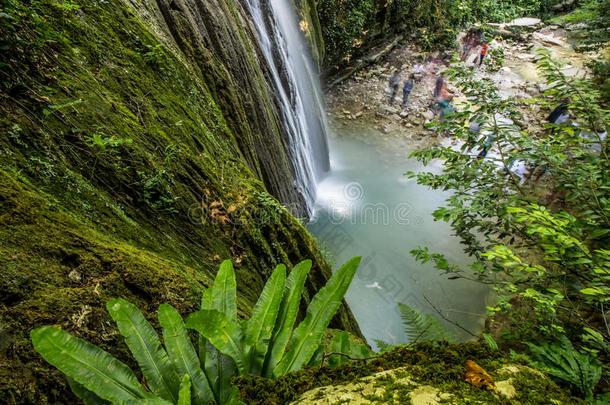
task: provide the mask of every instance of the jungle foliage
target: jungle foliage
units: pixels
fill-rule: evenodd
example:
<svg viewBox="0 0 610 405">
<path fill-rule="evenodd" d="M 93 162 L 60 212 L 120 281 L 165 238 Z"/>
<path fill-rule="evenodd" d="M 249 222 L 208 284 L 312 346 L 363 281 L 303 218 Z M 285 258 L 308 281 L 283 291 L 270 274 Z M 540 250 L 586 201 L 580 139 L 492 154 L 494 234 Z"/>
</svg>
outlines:
<svg viewBox="0 0 610 405">
<path fill-rule="evenodd" d="M 576 49 L 579 51 L 597 51 L 601 49 L 607 48 L 610 41 L 610 0 L 587 0 L 579 2 L 579 6 L 574 12 L 564 16 L 559 17 L 555 20 L 560 23 L 568 23 L 579 24 L 582 28 L 576 32 Z M 594 80 L 601 90 L 606 101 L 610 100 L 610 56 L 606 51 L 606 55 L 600 54 L 588 63 L 588 66 L 594 74 Z"/>
<path fill-rule="evenodd" d="M 420 262 L 432 261 L 444 274 L 475 279 L 493 286 L 497 293 L 497 304 L 487 309 L 498 318 L 507 320 L 501 335 L 504 344 L 522 348 L 522 342 L 534 342 L 536 347 L 552 346 L 559 336 L 565 336 L 579 352 L 592 356 L 591 364 L 608 363 L 610 335 L 608 306 L 610 298 L 610 165 L 607 134 L 610 124 L 610 113 L 597 86 L 586 78 L 565 76 L 559 63 L 553 60 L 547 50 L 538 53 L 539 72 L 545 79 L 547 89 L 541 98 L 522 103 L 514 98 L 502 98 L 492 83 L 474 79 L 473 70 L 455 62 L 448 73 L 468 99 L 447 122 L 435 124 L 439 131 L 465 141 L 461 150 L 439 147 L 417 151 L 413 155 L 425 164 L 436 158 L 444 162 L 443 173 L 407 173 L 421 184 L 451 192 L 447 205 L 436 210 L 433 217 L 449 223 L 476 262 L 466 271 L 448 262 L 443 255 L 421 247 L 411 252 Z M 562 102 L 568 103 L 572 123 L 560 124 L 523 125 L 521 107 L 532 102 L 549 111 Z M 583 394 L 589 395 L 599 370 L 579 384 L 565 376 L 578 374 L 578 369 L 572 372 L 554 374 L 570 383 Z M 497 151 L 490 157 L 471 153 L 480 148 L 487 142 L 493 142 Z M 481 138 L 469 129 L 469 121 L 482 124 Z M 516 164 L 524 164 L 528 171 L 521 178 L 514 170 Z M 535 181 L 545 170 L 549 173 L 543 182 Z M 607 370 L 601 381 L 607 383 Z M 567 366 L 581 362 L 567 362 Z M 543 355 L 541 361 L 550 360 Z M 533 349 L 538 354 L 545 352 Z"/>
<path fill-rule="evenodd" d="M 365 0 L 361 1 L 353 0 L 342 1 L 330 0 L 318 0 L 318 9 L 326 52 L 325 66 L 340 65 L 361 54 L 363 50 L 399 33 L 410 33 L 424 49 L 430 50 L 452 46 L 456 34 L 462 28 L 477 22 L 501 22 L 522 16 L 532 16 L 549 17 L 556 0 L 503 1 L 499 0 L 443 0 L 439 1 L 427 0 L 420 1 L 404 0 Z"/>
<path fill-rule="evenodd" d="M 105 351 L 54 326 L 43 326 L 32 331 L 31 336 L 35 349 L 50 363 L 66 374 L 74 393 L 87 404 L 121 403 L 125 404 L 208 404 L 213 401 L 217 404 L 233 404 L 238 402 L 236 390 L 231 381 L 232 377 L 253 375 L 275 378 L 300 369 L 311 361 L 320 346 L 328 325 L 338 309 L 361 261 L 358 257 L 350 260 L 336 272 L 313 298 L 302 321 L 294 328 L 306 279 L 312 264 L 309 260 L 297 264 L 287 277 L 285 265 L 278 265 L 268 280 L 248 320 L 244 321 L 237 318 L 236 284 L 234 268 L 229 260 L 221 264 L 213 286 L 204 291 L 200 310 L 188 316 L 185 322 L 176 309 L 165 303 L 158 308 L 158 321 L 162 328 L 163 344 L 155 330 L 136 306 L 121 298 L 108 301 L 107 308 L 140 368 L 147 384 L 141 384 L 131 369 Z M 350 344 L 346 331 L 333 341 L 332 347 L 342 353 L 364 356 L 370 354 L 363 345 Z M 198 353 L 187 329 L 199 331 Z M 331 359 L 336 366 L 341 362 Z"/>
</svg>

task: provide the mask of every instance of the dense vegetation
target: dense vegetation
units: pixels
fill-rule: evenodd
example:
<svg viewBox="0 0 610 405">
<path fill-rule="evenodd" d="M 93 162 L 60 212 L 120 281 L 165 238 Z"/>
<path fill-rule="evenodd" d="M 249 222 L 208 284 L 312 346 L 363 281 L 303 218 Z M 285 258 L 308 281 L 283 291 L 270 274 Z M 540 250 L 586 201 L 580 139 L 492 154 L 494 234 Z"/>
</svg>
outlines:
<svg viewBox="0 0 610 405">
<path fill-rule="evenodd" d="M 189 26 L 195 19 L 181 1 L 0 0 L 0 91 L 0 268 L 0 401 L 11 403 L 53 403 L 73 401 L 62 374 L 41 361 L 27 336 L 40 324 L 57 325 L 36 329 L 32 336 L 39 351 L 70 378 L 71 389 L 86 402 L 118 399 L 61 356 L 76 348 L 94 365 L 115 366 L 130 396 L 156 396 L 179 403 L 235 400 L 230 378 L 239 374 L 245 382 L 254 375 L 275 378 L 308 364 L 338 365 L 347 359 L 337 354 L 325 357 L 320 341 L 328 324 L 359 334 L 358 327 L 340 300 L 355 270 L 353 266 L 330 277 L 330 269 L 304 227 L 277 201 L 298 203 L 277 107 L 265 78 L 269 73 L 259 66 L 252 33 L 231 1 L 199 0 L 199 10 L 213 29 Z M 527 340 L 542 367 L 573 384 L 578 394 L 590 396 L 608 360 L 607 298 L 608 294 L 608 174 L 607 141 L 593 140 L 564 127 L 550 137 L 526 137 L 518 142 L 510 129 L 488 121 L 496 111 L 512 110 L 512 105 L 495 99 L 493 90 L 468 81 L 467 71 L 459 74 L 484 105 L 477 114 L 501 136 L 499 142 L 518 143 L 518 151 L 507 151 L 505 166 L 511 158 L 534 159 L 556 176 L 551 188 L 564 202 L 544 209 L 543 203 L 512 180 L 507 186 L 494 165 L 463 158 L 446 150 L 422 152 L 421 158 L 442 157 L 455 163 L 443 177 L 419 179 L 432 186 L 460 190 L 452 205 L 438 216 L 452 221 L 479 261 L 475 270 L 502 293 L 495 311 L 511 317 L 511 326 L 496 339 L 521 351 L 528 349 L 518 341 Z M 312 40 L 328 66 L 339 65 L 392 35 L 407 31 L 427 50 L 451 44 L 457 29 L 479 20 L 499 21 L 524 14 L 547 15 L 554 1 L 443 0 L 439 1 L 318 1 L 321 37 L 313 0 L 302 1 L 301 6 L 311 18 Z M 543 57 L 549 81 L 555 84 L 553 98 L 568 97 L 583 129 L 598 133 L 609 119 L 598 90 L 588 82 L 569 82 Z M 449 357 L 455 386 L 465 356 L 489 353 L 480 346 L 445 347 L 431 344 L 418 349 Z M 588 1 L 584 18 L 599 26 L 599 36 L 606 34 L 608 2 Z M 330 341 L 331 352 L 367 353 L 341 331 Z M 405 309 L 405 320 L 437 338 L 429 320 Z M 400 359 L 419 364 L 421 378 L 428 376 L 424 356 L 402 350 Z M 444 129 L 457 136 L 468 136 L 460 126 L 474 112 L 466 111 Z M 436 260 L 444 271 L 465 274 L 422 249 L 419 258 Z M 597 61 L 598 86 L 607 86 L 607 61 Z M 295 266 L 289 275 L 278 263 L 296 264 L 306 257 L 313 260 L 312 268 Z M 202 336 L 197 354 L 185 327 L 192 327 Z M 464 167 L 472 188 L 464 190 L 456 172 Z M 237 271 L 227 266 L 216 272 L 220 260 L 231 256 Z M 202 309 L 184 323 L 180 315 L 194 312 L 203 293 Z M 131 370 L 139 365 L 147 385 L 142 385 Z M 160 8 L 161 22 L 142 10 Z M 573 363 L 587 364 L 586 374 L 574 372 Z M 302 322 L 292 331 L 301 299 Z M 535 306 L 535 323 L 525 309 L 528 302 Z M 373 371 L 380 362 L 354 365 Z M 219 281 L 229 287 L 220 300 Z M 438 360 L 432 372 L 439 373 L 445 365 Z M 472 234 L 488 233 L 483 244 Z M 289 311 L 292 322 L 277 323 Z M 169 377 L 153 373 L 158 364 Z M 137 347 L 138 331 L 147 336 Z M 216 276 L 214 287 L 201 291 Z M 65 344 L 65 353 L 50 345 Z M 156 330 L 165 332 L 162 346 Z M 123 343 L 110 320 L 116 321 Z M 184 348 L 190 357 L 176 355 Z M 286 345 L 289 333 L 295 346 Z M 599 144 L 600 150 L 583 147 Z"/>
<path fill-rule="evenodd" d="M 462 27 L 478 22 L 502 22 L 523 16 L 550 17 L 553 5 L 559 2 L 552 0 L 504 1 L 500 0 L 444 0 L 440 1 L 428 0 L 419 1 L 401 0 L 350 0 L 346 1 L 318 0 L 318 8 L 326 52 L 326 66 L 341 65 L 370 47 L 398 34 L 408 34 L 427 50 L 442 49 L 452 45 L 456 35 Z"/>
<path fill-rule="evenodd" d="M 610 125 L 610 113 L 597 86 L 587 79 L 567 77 L 561 72 L 561 66 L 542 50 L 539 54 L 539 67 L 548 87 L 541 99 L 527 101 L 552 109 L 562 102 L 567 103 L 575 125 L 522 126 L 523 104 L 515 99 L 500 97 L 492 83 L 474 79 L 472 70 L 458 63 L 448 73 L 469 100 L 449 121 L 438 125 L 438 130 L 465 141 L 461 150 L 444 147 L 425 149 L 413 154 L 424 163 L 436 158 L 444 160 L 445 167 L 442 173 L 408 173 L 421 184 L 453 192 L 446 205 L 434 211 L 435 219 L 448 222 L 475 260 L 469 272 L 449 263 L 442 254 L 429 252 L 426 247 L 412 252 L 422 262 L 433 261 L 438 269 L 452 276 L 469 277 L 473 271 L 475 279 L 493 286 L 498 295 L 497 304 L 489 309 L 500 326 L 496 336 L 506 344 L 523 351 L 523 342 L 529 342 L 533 355 L 541 360 L 541 366 L 568 381 L 589 400 L 593 399 L 592 389 L 601 378 L 604 386 L 608 385 L 608 366 L 601 367 L 610 359 L 610 332 L 608 320 L 608 307 L 610 296 L 610 168 L 607 133 Z M 499 155 L 486 157 L 473 155 L 471 150 L 486 143 L 495 145 Z M 528 167 L 532 177 L 521 180 L 512 170 L 519 161 Z M 468 122 L 479 122 L 485 135 L 479 138 L 469 129 Z M 544 171 L 548 171 L 548 182 L 541 183 L 533 181 Z M 553 353 L 563 353 L 555 358 Z"/>
<path fill-rule="evenodd" d="M 607 51 L 607 45 L 610 40 L 610 0 L 587 0 L 579 3 L 579 7 L 572 13 L 557 17 L 553 21 L 561 23 L 568 23 L 581 24 L 582 28 L 575 38 L 576 49 L 580 51 L 597 51 L 606 49 L 605 56 L 603 51 L 587 64 L 594 74 L 594 81 L 599 87 L 606 101 L 610 101 L 610 55 Z"/>
</svg>

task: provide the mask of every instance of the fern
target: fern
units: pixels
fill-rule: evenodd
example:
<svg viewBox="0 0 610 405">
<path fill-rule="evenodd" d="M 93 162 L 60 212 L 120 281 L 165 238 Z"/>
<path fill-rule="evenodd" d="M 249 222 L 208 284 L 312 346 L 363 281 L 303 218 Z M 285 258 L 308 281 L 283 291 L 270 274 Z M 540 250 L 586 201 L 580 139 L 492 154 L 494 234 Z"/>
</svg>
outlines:
<svg viewBox="0 0 610 405">
<path fill-rule="evenodd" d="M 443 339 L 452 341 L 456 338 L 433 316 L 429 314 L 422 314 L 417 310 L 402 303 L 398 303 L 408 342 L 416 342 L 440 340 Z M 409 346 L 405 344 L 392 345 L 382 340 L 375 339 L 374 341 L 378 348 L 380 353 L 384 353 L 389 352 L 398 347 Z"/>
<path fill-rule="evenodd" d="M 386 342 L 382 340 L 377 339 L 373 339 L 379 351 L 379 353 L 384 353 L 392 351 L 395 347 L 395 346 Z"/>
<path fill-rule="evenodd" d="M 533 363 L 538 368 L 561 380 L 568 382 L 574 386 L 590 401 L 593 397 L 593 389 L 600 380 L 602 372 L 602 364 L 592 353 L 582 353 L 576 350 L 564 334 L 559 341 L 551 344 L 544 344 L 540 346 L 528 343 L 530 350 L 539 361 Z"/>
<path fill-rule="evenodd" d="M 422 314 L 417 310 L 402 303 L 398 303 L 406 334 L 408 341 L 425 341 L 445 339 L 450 340 L 454 339 L 450 332 L 434 317 L 429 314 Z"/>
<path fill-rule="evenodd" d="M 158 316 L 163 332 L 163 342 L 148 321 L 136 306 L 120 298 L 108 302 L 107 309 L 140 367 L 147 384 L 141 384 L 132 370 L 106 352 L 56 327 L 44 326 L 31 331 L 31 338 L 35 349 L 50 363 L 66 374 L 73 392 L 87 404 L 152 404 L 205 405 L 213 400 L 217 405 L 238 404 L 237 389 L 230 383 L 233 376 L 250 374 L 276 376 L 300 369 L 316 355 L 326 328 L 339 307 L 361 261 L 359 257 L 352 259 L 334 273 L 323 288 L 313 297 L 305 317 L 295 329 L 295 323 L 305 281 L 312 261 L 305 261 L 295 266 L 287 279 L 285 265 L 277 266 L 256 303 L 250 320 L 242 322 L 237 317 L 235 272 L 230 261 L 223 262 L 215 279 L 214 286 L 203 292 L 201 310 L 190 315 L 185 323 L 176 309 L 166 304 L 160 306 Z M 332 347 L 361 359 L 369 355 L 368 347 L 350 341 L 347 332 L 339 333 Z M 200 334 L 198 354 L 188 334 L 187 328 L 196 329 Z M 338 365 L 344 359 L 333 359 Z"/>
<path fill-rule="evenodd" d="M 484 340 L 490 349 L 494 350 L 498 350 L 499 348 L 497 343 L 493 337 L 490 334 L 484 333 L 483 332 L 482 336 Z"/>
</svg>

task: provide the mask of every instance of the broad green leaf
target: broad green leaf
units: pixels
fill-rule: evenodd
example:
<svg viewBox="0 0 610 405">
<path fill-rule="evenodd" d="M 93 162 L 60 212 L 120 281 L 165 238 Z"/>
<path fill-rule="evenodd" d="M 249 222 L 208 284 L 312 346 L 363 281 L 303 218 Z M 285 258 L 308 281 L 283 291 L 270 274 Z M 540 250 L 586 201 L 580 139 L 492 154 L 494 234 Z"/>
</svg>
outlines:
<svg viewBox="0 0 610 405">
<path fill-rule="evenodd" d="M 283 356 L 293 331 L 295 321 L 298 314 L 303 288 L 312 264 L 311 260 L 306 260 L 297 264 L 291 271 L 287 279 L 278 315 L 265 361 L 263 372 L 263 376 L 269 378 L 273 375 L 273 370 Z"/>
<path fill-rule="evenodd" d="M 214 394 L 214 398 L 217 404 L 227 404 L 232 402 L 237 396 L 237 388 L 232 386 L 231 379 L 238 374 L 236 365 L 232 358 L 220 352 L 204 337 L 200 336 L 199 347 L 200 358 L 204 366 L 204 372 L 212 388 Z"/>
<path fill-rule="evenodd" d="M 333 337 L 330 348 L 330 352 L 335 353 L 342 353 L 346 354 L 351 355 L 350 351 L 349 338 L 348 332 L 344 331 L 335 333 Z M 329 359 L 329 365 L 331 368 L 335 368 L 341 364 L 349 361 L 346 357 L 338 355 L 330 355 L 328 361 Z"/>
<path fill-rule="evenodd" d="M 50 326 L 44 326 L 31 331 L 30 335 L 35 349 L 51 364 L 88 390 L 93 392 L 101 398 L 114 402 L 118 402 L 129 399 L 146 398 L 152 396 L 140 384 L 134 373 L 123 363 L 119 361 L 103 350 L 56 327 Z"/>
<path fill-rule="evenodd" d="M 177 401 L 179 386 L 179 378 L 173 365 L 167 355 L 156 332 L 136 306 L 121 298 L 112 300 L 107 303 L 107 310 L 116 323 L 120 332 L 124 337 L 126 343 L 139 365 L 148 385 L 154 393 L 162 398 L 175 403 Z"/>
<path fill-rule="evenodd" d="M 242 347 L 243 334 L 240 326 L 237 320 L 227 315 L 216 310 L 201 310 L 192 314 L 187 318 L 186 327 L 196 330 L 207 339 L 221 352 L 233 358 L 239 371 L 239 375 L 247 375 L 249 368 Z"/>
<path fill-rule="evenodd" d="M 603 290 L 597 287 L 588 287 L 590 288 L 585 288 L 580 290 L 581 293 L 587 295 L 601 295 L 603 294 Z"/>
<path fill-rule="evenodd" d="M 82 400 L 85 405 L 106 405 L 111 403 L 103 399 L 91 391 L 90 391 L 70 377 L 66 377 L 73 393 Z"/>
<path fill-rule="evenodd" d="M 250 370 L 252 374 L 257 375 L 261 374 L 266 353 L 278 314 L 286 282 L 286 267 L 283 265 L 278 265 L 271 276 L 268 280 L 253 310 L 252 316 L 247 322 L 245 328 L 244 339 L 246 355 L 250 364 Z"/>
<path fill-rule="evenodd" d="M 185 374 L 181 382 L 179 391 L 179 395 L 177 405 L 191 405 L 191 382 L 189 374 Z"/>
<path fill-rule="evenodd" d="M 174 405 L 170 402 L 164 399 L 160 398 L 156 397 L 158 398 L 144 399 L 139 399 L 123 401 L 120 402 L 119 405 Z"/>
<path fill-rule="evenodd" d="M 355 358 L 356 357 L 363 358 L 372 357 L 374 353 L 372 351 L 366 344 L 359 344 L 352 341 L 350 341 L 351 348 L 351 352 L 353 353 Z"/>
<path fill-rule="evenodd" d="M 168 355 L 177 370 L 179 375 L 189 375 L 192 385 L 195 405 L 207 405 L 212 399 L 212 393 L 208 381 L 201 368 L 199 359 L 196 351 L 190 339 L 182 318 L 176 309 L 167 304 L 162 304 L 158 310 L 158 315 L 159 321 L 163 329 L 163 338 Z"/>
<path fill-rule="evenodd" d="M 350 285 L 362 258 L 356 257 L 350 260 L 334 273 L 323 288 L 315 295 L 307 310 L 306 317 L 295 330 L 291 342 L 290 350 L 286 354 L 274 370 L 274 376 L 280 376 L 292 371 L 298 370 L 309 361 L 316 350 L 330 321 L 340 307 L 342 300 Z"/>
<path fill-rule="evenodd" d="M 211 292 L 209 307 L 204 307 L 204 302 L 202 302 L 202 309 L 214 309 L 228 315 L 230 318 L 237 318 L 236 291 L 236 281 L 233 266 L 230 260 L 225 260 L 222 263 L 216 276 Z M 207 298 L 205 294 L 203 298 Z"/>
<path fill-rule="evenodd" d="M 307 365 L 309 367 L 319 367 L 323 356 L 326 351 L 325 343 L 321 343 L 315 351 Z"/>
</svg>

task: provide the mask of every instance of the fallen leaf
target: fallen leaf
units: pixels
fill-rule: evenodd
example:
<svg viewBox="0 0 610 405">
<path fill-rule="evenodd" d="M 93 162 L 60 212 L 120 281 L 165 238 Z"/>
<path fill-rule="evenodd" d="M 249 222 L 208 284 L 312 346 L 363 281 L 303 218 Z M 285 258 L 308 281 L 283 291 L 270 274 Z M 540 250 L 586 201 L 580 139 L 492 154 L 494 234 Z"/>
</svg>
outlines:
<svg viewBox="0 0 610 405">
<path fill-rule="evenodd" d="M 497 392 L 494 380 L 486 371 L 473 361 L 467 359 L 466 364 L 466 372 L 465 381 L 479 388 L 485 388 L 491 391 Z"/>
</svg>

